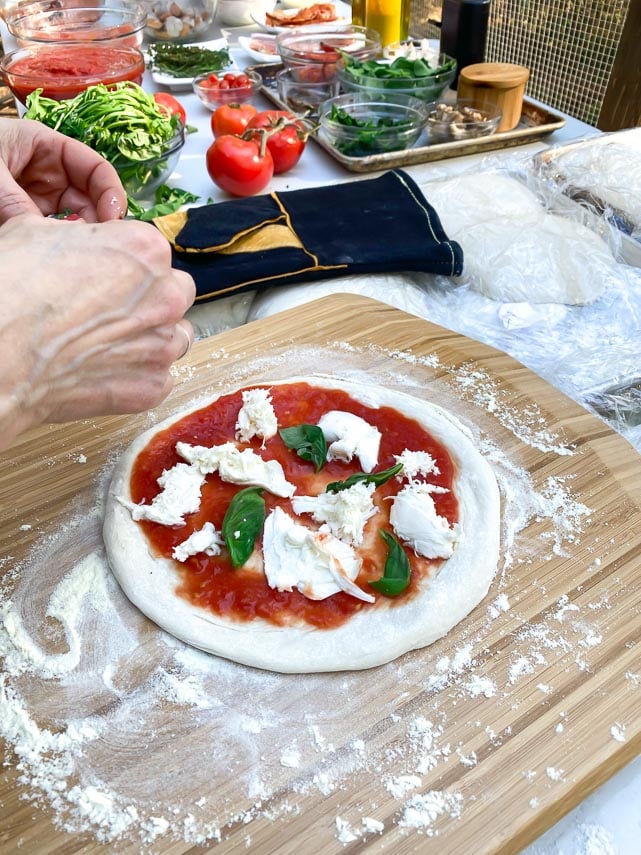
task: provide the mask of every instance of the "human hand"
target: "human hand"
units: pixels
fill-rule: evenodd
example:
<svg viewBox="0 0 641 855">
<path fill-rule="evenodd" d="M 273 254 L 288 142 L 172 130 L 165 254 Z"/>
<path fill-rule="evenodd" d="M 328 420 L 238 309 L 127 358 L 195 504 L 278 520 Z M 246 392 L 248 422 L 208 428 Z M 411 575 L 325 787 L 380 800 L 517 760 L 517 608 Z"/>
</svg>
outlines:
<svg viewBox="0 0 641 855">
<path fill-rule="evenodd" d="M 67 210 L 78 215 L 88 222 L 104 221 L 123 217 L 128 209 L 126 195 L 115 168 L 100 155 L 84 144 L 55 131 L 39 122 L 25 119 L 0 118 L 0 225 L 18 214 L 56 214 Z"/>
<path fill-rule="evenodd" d="M 189 274 L 172 269 L 170 246 L 152 225 L 135 221 L 114 221 L 102 224 L 63 221 L 35 216 L 17 216 L 0 226 L 0 255 L 4 261 L 0 305 L 0 446 L 8 444 L 17 434 L 38 424 L 111 414 L 143 411 L 163 401 L 173 384 L 170 368 L 190 347 L 194 332 L 183 316 L 195 298 L 195 286 Z"/>
</svg>

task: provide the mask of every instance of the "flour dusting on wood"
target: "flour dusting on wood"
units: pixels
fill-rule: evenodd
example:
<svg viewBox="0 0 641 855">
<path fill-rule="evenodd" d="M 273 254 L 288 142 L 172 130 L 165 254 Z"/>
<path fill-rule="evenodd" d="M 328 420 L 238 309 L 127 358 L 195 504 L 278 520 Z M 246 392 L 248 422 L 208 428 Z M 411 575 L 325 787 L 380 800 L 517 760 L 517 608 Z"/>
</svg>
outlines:
<svg viewBox="0 0 641 855">
<path fill-rule="evenodd" d="M 118 448 L 103 468 L 82 513 L 72 513 L 48 532 L 31 532 L 32 520 L 20 526 L 34 541 L 26 560 L 1 559 L 6 578 L 0 596 L 0 652 L 5 664 L 0 679 L 0 732 L 9 746 L 8 763 L 16 768 L 22 797 L 45 810 L 62 830 L 92 833 L 99 842 L 132 841 L 138 846 L 169 839 L 201 845 L 222 841 L 255 822 L 285 823 L 305 810 L 306 797 L 322 795 L 335 810 L 335 824 L 317 844 L 325 850 L 377 838 L 388 831 L 444 840 L 450 827 L 478 808 L 483 794 L 466 782 L 485 760 L 511 740 L 523 739 L 526 726 L 518 707 L 532 692 L 544 714 L 558 689 L 548 674 L 560 664 L 576 676 L 589 672 L 607 628 L 608 603 L 593 601 L 579 586 L 599 571 L 614 543 L 593 537 L 594 515 L 571 473 L 573 456 L 581 454 L 564 436 L 557 436 L 536 406 L 523 407 L 474 364 L 446 365 L 435 354 L 418 358 L 409 353 L 336 343 L 326 348 L 303 348 L 241 359 L 212 351 L 212 370 L 224 365 L 224 386 L 287 376 L 294 361 L 298 374 L 317 370 L 429 397 L 463 420 L 496 473 L 503 501 L 502 562 L 488 598 L 445 639 L 372 671 L 308 675 L 281 675 L 248 668 L 193 650 L 154 627 L 126 600 L 107 566 L 101 542 L 102 500 Z M 517 438 L 523 446 L 563 462 L 557 473 L 540 480 L 503 452 L 495 430 Z M 533 810 L 550 787 L 571 779 L 572 772 L 553 760 L 545 767 L 523 770 L 525 784 L 536 789 L 523 804 Z M 546 567 L 561 568 L 566 558 L 590 554 L 575 561 L 565 597 L 553 601 L 547 593 Z M 614 743 L 625 741 L 626 722 L 618 718 L 605 727 Z M 632 691 L 641 687 L 641 676 L 630 671 L 625 678 Z M 352 786 L 364 794 L 358 803 L 344 796 Z M 563 721 L 563 739 L 571 729 L 570 719 Z M 215 380 L 210 391 L 219 392 L 223 381 Z M 188 384 L 188 372 L 176 376 Z"/>
</svg>

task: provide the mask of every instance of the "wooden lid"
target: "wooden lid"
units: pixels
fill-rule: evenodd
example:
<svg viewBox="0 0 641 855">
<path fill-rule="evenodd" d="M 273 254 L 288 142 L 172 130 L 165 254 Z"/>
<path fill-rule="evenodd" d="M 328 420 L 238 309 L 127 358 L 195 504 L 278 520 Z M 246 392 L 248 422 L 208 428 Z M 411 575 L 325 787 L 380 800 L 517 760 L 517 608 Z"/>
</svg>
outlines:
<svg viewBox="0 0 641 855">
<path fill-rule="evenodd" d="M 509 88 L 526 83 L 529 78 L 529 70 L 524 66 L 508 63 L 479 63 L 464 67 L 460 73 L 460 78 L 470 83 L 501 89 Z"/>
</svg>

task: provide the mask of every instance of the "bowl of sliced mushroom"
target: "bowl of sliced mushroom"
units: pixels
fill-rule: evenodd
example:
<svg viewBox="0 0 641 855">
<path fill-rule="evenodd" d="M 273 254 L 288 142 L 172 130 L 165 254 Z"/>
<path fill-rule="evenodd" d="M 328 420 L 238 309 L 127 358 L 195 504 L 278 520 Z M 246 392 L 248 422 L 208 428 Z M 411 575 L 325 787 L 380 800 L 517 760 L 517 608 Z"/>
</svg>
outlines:
<svg viewBox="0 0 641 855">
<path fill-rule="evenodd" d="M 487 105 L 478 108 L 474 102 L 460 100 L 451 104 L 443 102 L 435 104 L 428 117 L 427 128 L 430 143 L 440 143 L 477 138 L 487 136 L 496 132 L 502 116 L 500 109 Z"/>
<path fill-rule="evenodd" d="M 146 37 L 153 40 L 166 40 L 182 43 L 192 41 L 209 29 L 215 16 L 219 0 L 145 0 L 144 4 L 147 11 L 147 22 L 145 32 Z"/>
</svg>

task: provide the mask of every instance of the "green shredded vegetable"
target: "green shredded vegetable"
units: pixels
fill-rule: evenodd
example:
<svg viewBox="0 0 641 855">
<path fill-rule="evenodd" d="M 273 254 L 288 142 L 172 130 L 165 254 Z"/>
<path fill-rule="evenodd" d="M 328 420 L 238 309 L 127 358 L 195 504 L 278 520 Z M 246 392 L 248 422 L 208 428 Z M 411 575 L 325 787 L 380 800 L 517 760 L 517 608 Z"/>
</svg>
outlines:
<svg viewBox="0 0 641 855">
<path fill-rule="evenodd" d="M 42 97 L 42 89 L 37 90 L 27 97 L 25 118 L 36 120 L 68 136 L 82 141 L 107 159 L 118 171 L 125 188 L 130 195 L 136 194 L 161 176 L 166 164 L 170 141 L 181 131 L 182 125 L 177 115 L 169 115 L 158 106 L 153 97 L 137 84 L 129 81 L 107 86 L 101 84 L 89 87 L 71 99 L 59 101 Z"/>
</svg>

